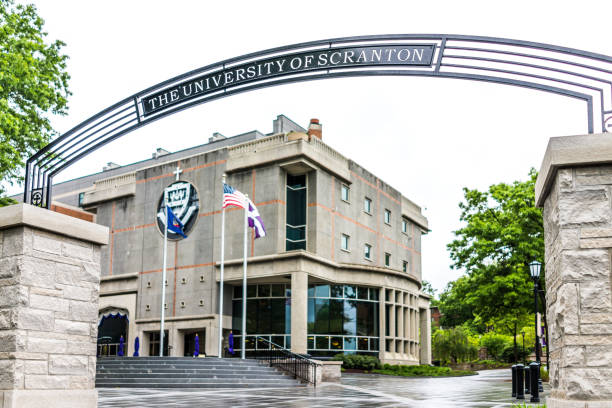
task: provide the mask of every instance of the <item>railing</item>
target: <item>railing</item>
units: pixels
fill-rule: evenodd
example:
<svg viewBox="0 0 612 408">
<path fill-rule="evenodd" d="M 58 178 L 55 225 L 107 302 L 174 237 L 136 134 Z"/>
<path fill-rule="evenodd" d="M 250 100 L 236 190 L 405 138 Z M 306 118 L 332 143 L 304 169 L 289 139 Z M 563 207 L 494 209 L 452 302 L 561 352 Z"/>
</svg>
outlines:
<svg viewBox="0 0 612 408">
<path fill-rule="evenodd" d="M 130 173 L 117 176 L 104 179 L 98 180 L 94 182 L 96 190 L 102 190 L 107 189 L 114 188 L 120 185 L 130 184 L 136 181 L 135 177 L 135 173 Z"/>
<path fill-rule="evenodd" d="M 117 356 L 119 348 L 119 343 L 104 343 L 102 344 L 98 344 L 97 347 L 97 356 L 101 357 L 116 356 Z"/>
<path fill-rule="evenodd" d="M 316 137 L 311 137 L 310 143 L 315 149 L 333 158 L 342 162 L 347 162 L 348 160 L 347 158 L 326 144 L 320 140 Z"/>
<path fill-rule="evenodd" d="M 258 150 L 264 149 L 271 146 L 277 145 L 281 145 L 286 142 L 286 138 L 285 134 L 278 134 L 271 136 L 267 137 L 240 144 L 236 146 L 232 146 L 228 147 L 228 151 L 230 156 L 240 155 L 241 154 L 255 152 Z"/>
<path fill-rule="evenodd" d="M 267 362 L 272 367 L 276 367 L 294 376 L 294 378 L 310 383 L 316 386 L 316 363 L 300 355 L 294 353 L 278 345 L 258 336 L 256 339 L 257 343 L 257 348 L 254 353 L 256 359 Z"/>
</svg>

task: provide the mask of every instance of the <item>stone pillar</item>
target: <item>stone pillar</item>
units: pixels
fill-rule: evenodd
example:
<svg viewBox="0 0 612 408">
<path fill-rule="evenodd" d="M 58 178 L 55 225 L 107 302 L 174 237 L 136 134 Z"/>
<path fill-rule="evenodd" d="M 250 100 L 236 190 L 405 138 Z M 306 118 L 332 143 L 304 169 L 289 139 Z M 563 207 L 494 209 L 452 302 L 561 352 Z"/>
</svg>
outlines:
<svg viewBox="0 0 612 408">
<path fill-rule="evenodd" d="M 432 359 L 431 352 L 431 312 L 429 308 L 420 309 L 420 340 L 419 338 L 420 346 L 420 364 L 431 364 Z"/>
<path fill-rule="evenodd" d="M 58 213 L 23 204 L 0 208 L 0 408 L 59 407 L 97 407 L 97 394 L 94 383 L 95 379 L 98 307 L 100 272 L 100 246 L 108 242 L 108 228 Z"/>
<path fill-rule="evenodd" d="M 308 273 L 301 271 L 294 271 L 291 276 L 291 352 L 302 354 L 307 354 L 307 324 L 308 302 Z"/>
<path fill-rule="evenodd" d="M 600 408 L 612 406 L 612 297 L 611 288 L 612 220 L 612 133 L 592 135 L 551 138 L 547 149 L 536 185 L 537 206 L 543 207 L 544 219 L 547 301 L 549 332 L 551 393 L 547 400 L 547 408 Z"/>
</svg>

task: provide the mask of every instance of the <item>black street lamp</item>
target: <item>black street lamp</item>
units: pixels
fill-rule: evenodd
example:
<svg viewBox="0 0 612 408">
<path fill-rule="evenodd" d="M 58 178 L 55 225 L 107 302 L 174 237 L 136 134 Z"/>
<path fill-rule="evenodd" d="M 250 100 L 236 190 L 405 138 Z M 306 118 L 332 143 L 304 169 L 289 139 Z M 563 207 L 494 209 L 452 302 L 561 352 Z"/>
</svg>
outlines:
<svg viewBox="0 0 612 408">
<path fill-rule="evenodd" d="M 525 337 L 525 331 L 523 330 L 521 331 L 522 339 L 522 352 L 524 363 L 525 366 L 526 364 L 525 347 L 524 343 Z"/>
<path fill-rule="evenodd" d="M 538 345 L 539 341 L 538 330 L 538 321 L 537 317 L 538 309 L 538 282 L 540 275 L 541 267 L 541 263 L 537 261 L 534 261 L 529 264 L 531 277 L 534 282 L 534 301 L 535 307 L 534 311 L 535 315 L 535 345 L 536 361 L 539 365 L 541 363 L 539 349 Z"/>
<path fill-rule="evenodd" d="M 531 372 L 531 402 L 539 402 L 539 395 L 540 381 L 539 377 L 540 361 L 538 327 L 538 321 L 537 317 L 538 309 L 538 304 L 537 300 L 538 296 L 538 281 L 540 276 L 541 266 L 541 262 L 534 261 L 529 264 L 531 278 L 534 282 L 535 326 L 535 343 L 536 363 L 532 363 L 530 366 Z"/>
</svg>

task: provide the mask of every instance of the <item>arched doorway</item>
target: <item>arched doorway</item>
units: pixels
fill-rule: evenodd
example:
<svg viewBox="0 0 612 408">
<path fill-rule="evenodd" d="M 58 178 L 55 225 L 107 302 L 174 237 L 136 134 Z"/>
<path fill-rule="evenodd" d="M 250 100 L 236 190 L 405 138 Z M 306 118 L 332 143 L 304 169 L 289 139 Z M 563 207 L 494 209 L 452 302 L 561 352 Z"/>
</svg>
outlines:
<svg viewBox="0 0 612 408">
<path fill-rule="evenodd" d="M 127 351 L 129 342 L 128 333 L 129 323 L 128 312 L 123 309 L 107 309 L 100 312 L 98 327 L 97 352 L 97 357 L 110 356 L 117 356 L 119 352 L 119 348 L 122 336 L 124 343 L 124 355 L 128 355 Z"/>
</svg>

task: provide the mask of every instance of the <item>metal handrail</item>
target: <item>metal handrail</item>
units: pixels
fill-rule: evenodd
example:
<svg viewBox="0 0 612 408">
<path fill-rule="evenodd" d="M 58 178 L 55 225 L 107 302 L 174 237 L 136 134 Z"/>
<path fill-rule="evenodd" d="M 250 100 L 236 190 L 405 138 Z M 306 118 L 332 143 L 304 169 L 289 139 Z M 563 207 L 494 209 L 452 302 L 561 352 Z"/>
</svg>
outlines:
<svg viewBox="0 0 612 408">
<path fill-rule="evenodd" d="M 262 337 L 256 335 L 256 342 L 255 359 L 267 362 L 270 367 L 276 367 L 292 375 L 296 378 L 316 386 L 316 368 L 317 364 L 311 360 L 305 357 L 290 351 L 281 346 L 269 341 Z M 259 347 L 261 343 L 265 347 Z"/>
</svg>

